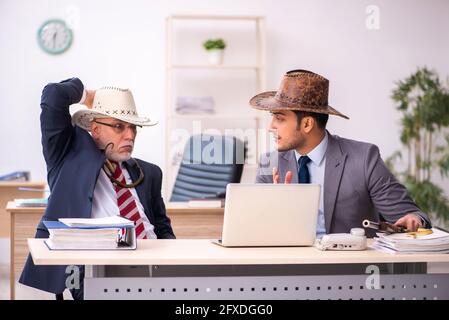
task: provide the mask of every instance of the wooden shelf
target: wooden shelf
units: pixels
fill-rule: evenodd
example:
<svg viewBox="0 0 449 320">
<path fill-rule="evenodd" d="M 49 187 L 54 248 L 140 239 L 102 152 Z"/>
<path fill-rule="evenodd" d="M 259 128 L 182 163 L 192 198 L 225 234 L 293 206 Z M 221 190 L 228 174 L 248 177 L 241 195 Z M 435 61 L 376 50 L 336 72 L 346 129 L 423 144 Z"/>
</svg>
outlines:
<svg viewBox="0 0 449 320">
<path fill-rule="evenodd" d="M 253 65 L 228 65 L 222 64 L 222 65 L 200 64 L 174 64 L 172 65 L 167 65 L 166 68 L 169 69 L 201 69 L 222 70 L 254 70 L 261 69 L 265 68 L 263 66 Z"/>
<path fill-rule="evenodd" d="M 219 79 L 223 85 L 222 91 L 226 94 L 227 90 L 225 84 L 234 85 L 234 74 L 230 72 L 224 72 L 223 75 L 214 73 L 215 71 L 240 71 L 253 78 L 256 88 L 251 87 L 249 83 L 244 84 L 248 86 L 247 95 L 248 101 L 255 92 L 265 92 L 266 48 L 265 18 L 261 16 L 237 16 L 215 15 L 185 15 L 181 14 L 167 17 L 166 22 L 166 60 L 165 65 L 166 75 L 166 145 L 169 145 L 168 140 L 171 134 L 170 130 L 185 121 L 185 125 L 192 125 L 195 120 L 208 122 L 221 128 L 229 123 L 235 128 L 239 126 L 248 127 L 250 120 L 255 130 L 259 129 L 264 115 L 251 112 L 248 103 L 242 104 L 229 102 L 238 98 L 228 100 L 226 108 L 217 108 L 217 113 L 211 114 L 177 114 L 175 109 L 174 96 L 174 84 L 176 77 L 183 79 L 185 71 L 195 71 L 204 75 L 204 79 Z M 201 24 L 205 21 L 204 25 L 214 25 L 218 23 L 236 32 L 241 31 L 235 27 L 254 29 L 252 33 L 244 34 L 255 40 L 254 58 L 243 60 L 238 56 L 227 63 L 215 65 L 209 64 L 198 57 L 182 60 L 180 58 L 174 59 L 173 50 L 184 50 L 175 45 L 175 34 L 179 29 L 197 21 Z M 172 168 L 170 153 L 166 153 L 165 163 L 166 171 L 164 196 L 169 198 L 178 171 Z M 251 147 L 251 157 L 258 157 L 258 142 L 255 140 L 255 146 Z M 180 83 L 176 82 L 176 88 L 180 87 Z M 241 108 L 243 104 L 248 110 Z"/>
</svg>

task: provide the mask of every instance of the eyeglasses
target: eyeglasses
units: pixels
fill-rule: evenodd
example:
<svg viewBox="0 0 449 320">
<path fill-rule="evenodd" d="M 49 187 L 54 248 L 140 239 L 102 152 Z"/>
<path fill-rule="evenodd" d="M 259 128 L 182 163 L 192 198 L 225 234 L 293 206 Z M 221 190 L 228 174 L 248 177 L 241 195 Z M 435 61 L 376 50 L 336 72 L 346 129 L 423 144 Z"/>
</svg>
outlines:
<svg viewBox="0 0 449 320">
<path fill-rule="evenodd" d="M 119 134 L 123 133 L 129 127 L 134 134 L 137 132 L 137 127 L 141 128 L 141 126 L 137 126 L 133 124 L 116 123 L 111 123 L 113 124 L 101 122 L 97 120 L 93 120 L 93 122 L 113 128 L 116 133 Z"/>
</svg>

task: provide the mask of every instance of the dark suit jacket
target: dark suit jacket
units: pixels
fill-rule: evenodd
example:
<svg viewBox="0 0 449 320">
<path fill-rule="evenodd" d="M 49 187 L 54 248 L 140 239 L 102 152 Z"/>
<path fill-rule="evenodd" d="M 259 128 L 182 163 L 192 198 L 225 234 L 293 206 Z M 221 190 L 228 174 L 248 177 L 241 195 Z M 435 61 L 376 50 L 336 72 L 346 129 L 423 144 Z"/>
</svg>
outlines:
<svg viewBox="0 0 449 320">
<path fill-rule="evenodd" d="M 416 213 L 421 216 L 429 227 L 430 221 L 425 213 L 421 211 L 409 196 L 406 188 L 401 184 L 397 180 L 387 168 L 381 158 L 378 147 L 372 144 L 342 138 L 328 133 L 329 140 L 326 155 L 324 183 L 323 188 L 325 225 L 326 233 L 348 233 L 353 227 L 361 227 L 364 219 L 379 221 L 379 215 L 387 221 L 392 223 L 408 213 Z M 272 170 L 274 166 L 278 167 L 281 182 L 283 183 L 287 171 L 292 171 L 293 175 L 292 183 L 298 183 L 298 166 L 293 149 L 285 152 L 274 152 L 266 155 L 261 159 L 256 179 L 256 183 L 273 183 Z M 374 232 L 368 229 L 367 234 L 374 237 Z"/>
<path fill-rule="evenodd" d="M 89 133 L 78 127 L 72 125 L 69 106 L 80 101 L 83 93 L 83 84 L 79 79 L 73 78 L 57 83 L 50 83 L 44 88 L 41 99 L 41 126 L 43 153 L 47 166 L 47 177 L 51 192 L 46 210 L 42 220 L 37 227 L 36 238 L 47 238 L 49 234 L 42 222 L 46 220 L 56 220 L 60 218 L 91 218 L 93 194 L 97 179 L 106 157 L 103 152 L 99 150 Z M 169 219 L 166 215 L 164 202 L 161 196 L 162 172 L 158 166 L 137 159 L 145 175 L 143 182 L 135 188 L 149 221 L 154 225 L 154 230 L 158 238 L 164 239 L 175 238 Z M 23 284 L 53 293 L 60 293 L 64 291 L 67 274 L 65 274 L 66 266 L 36 266 L 29 255 L 19 282 Z M 125 166 L 134 182 L 140 174 L 133 161 L 127 161 Z"/>
</svg>

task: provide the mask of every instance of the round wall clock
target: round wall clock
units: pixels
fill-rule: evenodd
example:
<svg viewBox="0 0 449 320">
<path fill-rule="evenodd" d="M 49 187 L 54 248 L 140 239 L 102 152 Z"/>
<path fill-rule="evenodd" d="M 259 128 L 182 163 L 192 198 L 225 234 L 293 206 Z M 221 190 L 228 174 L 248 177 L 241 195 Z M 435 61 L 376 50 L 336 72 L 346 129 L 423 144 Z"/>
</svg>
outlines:
<svg viewBox="0 0 449 320">
<path fill-rule="evenodd" d="M 44 22 L 39 28 L 37 36 L 38 42 L 41 48 L 46 52 L 50 54 L 59 54 L 65 52 L 71 45 L 73 38 L 73 34 L 72 30 L 68 27 L 64 21 L 59 19 L 52 19 Z"/>
</svg>

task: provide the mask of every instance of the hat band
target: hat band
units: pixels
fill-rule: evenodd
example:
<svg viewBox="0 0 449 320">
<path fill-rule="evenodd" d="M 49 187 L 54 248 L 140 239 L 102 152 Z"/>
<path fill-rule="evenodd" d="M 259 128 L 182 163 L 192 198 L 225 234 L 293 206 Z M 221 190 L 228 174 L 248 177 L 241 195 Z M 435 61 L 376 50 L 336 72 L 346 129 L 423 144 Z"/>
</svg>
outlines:
<svg viewBox="0 0 449 320">
<path fill-rule="evenodd" d="M 328 103 L 327 99 L 313 99 L 307 98 L 309 99 L 304 99 L 300 97 L 290 97 L 281 92 L 277 92 L 274 98 L 280 102 L 284 103 L 293 104 L 299 104 L 317 107 L 327 107 Z M 314 100 L 315 101 L 310 101 L 310 100 Z"/>
<path fill-rule="evenodd" d="M 94 111 L 96 111 L 108 114 L 109 115 L 131 115 L 138 116 L 136 111 L 131 110 L 119 109 L 106 110 L 102 110 L 98 108 L 95 108 L 91 110 Z"/>
</svg>

